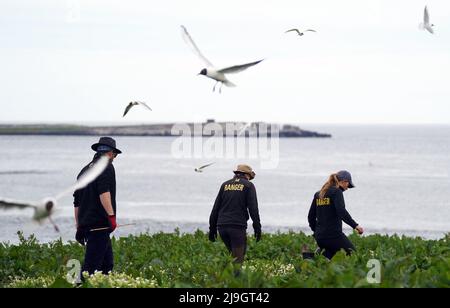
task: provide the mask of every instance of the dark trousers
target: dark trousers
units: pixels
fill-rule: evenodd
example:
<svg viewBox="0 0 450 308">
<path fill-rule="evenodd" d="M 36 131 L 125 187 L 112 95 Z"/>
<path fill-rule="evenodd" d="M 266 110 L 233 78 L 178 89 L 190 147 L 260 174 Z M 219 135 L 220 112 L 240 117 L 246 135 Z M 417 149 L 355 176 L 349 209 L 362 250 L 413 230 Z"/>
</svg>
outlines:
<svg viewBox="0 0 450 308">
<path fill-rule="evenodd" d="M 95 271 L 100 271 L 106 275 L 113 269 L 113 254 L 111 242 L 110 235 L 108 231 L 94 231 L 88 233 L 86 247 L 85 258 L 84 263 L 82 267 L 82 272 L 86 271 L 91 275 L 95 273 Z"/>
<path fill-rule="evenodd" d="M 346 250 L 347 255 L 350 255 L 352 251 L 356 250 L 354 246 L 348 238 L 343 234 L 341 234 L 341 235 L 335 238 L 325 239 L 316 239 L 316 241 L 318 245 L 322 251 L 322 253 L 326 258 L 331 259 L 332 259 L 335 254 L 342 249 Z"/>
<path fill-rule="evenodd" d="M 222 240 L 227 248 L 234 258 L 236 263 L 241 264 L 243 263 L 247 247 L 247 236 L 245 228 L 234 227 L 230 227 L 226 226 L 227 227 L 219 227 L 219 233 Z"/>
</svg>

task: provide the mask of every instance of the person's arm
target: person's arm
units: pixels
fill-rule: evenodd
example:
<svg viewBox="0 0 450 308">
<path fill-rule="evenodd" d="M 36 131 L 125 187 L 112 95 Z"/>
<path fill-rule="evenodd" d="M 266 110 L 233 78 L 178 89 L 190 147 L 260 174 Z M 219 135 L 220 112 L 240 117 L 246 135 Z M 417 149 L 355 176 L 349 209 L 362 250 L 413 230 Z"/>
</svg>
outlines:
<svg viewBox="0 0 450 308">
<path fill-rule="evenodd" d="M 112 232 L 116 229 L 117 225 L 116 218 L 112 204 L 112 199 L 110 191 L 111 190 L 111 186 L 114 181 L 114 175 L 108 167 L 96 180 L 97 184 L 97 193 L 99 194 L 99 198 L 103 208 L 108 216 L 110 227 L 110 232 Z"/>
<path fill-rule="evenodd" d="M 73 201 L 74 207 L 74 216 L 76 224 L 77 229 L 79 224 L 79 222 L 78 224 L 79 208 L 80 204 L 79 195 L 79 191 L 75 191 L 73 195 L 74 199 L 74 203 Z"/>
<path fill-rule="evenodd" d="M 255 234 L 261 234 L 261 226 L 259 213 L 257 197 L 256 190 L 255 186 L 252 184 L 249 188 L 249 190 L 247 194 L 247 205 L 249 212 L 251 218 L 253 222 L 253 228 L 255 232 Z"/>
<path fill-rule="evenodd" d="M 114 177 L 109 168 L 108 168 L 97 178 L 96 182 L 97 190 L 98 196 L 99 194 L 100 201 L 104 209 L 108 216 L 114 215 L 115 214 L 112 206 L 111 193 L 110 194 L 112 182 L 114 181 Z"/>
<path fill-rule="evenodd" d="M 76 225 L 76 228 L 78 228 L 78 219 L 79 207 L 74 207 L 74 213 Z"/>
<path fill-rule="evenodd" d="M 116 217 L 112 206 L 111 195 L 109 191 L 105 192 L 100 195 L 100 200 L 103 207 L 105 211 L 108 215 L 108 218 L 110 226 L 110 232 L 113 232 L 117 227 Z"/>
<path fill-rule="evenodd" d="M 216 233 L 217 231 L 217 224 L 220 206 L 222 201 L 222 190 L 223 192 L 222 185 L 221 187 L 216 198 L 213 208 L 210 215 L 209 222 L 209 226 L 210 232 Z"/>
<path fill-rule="evenodd" d="M 111 195 L 109 191 L 101 194 L 100 195 L 100 200 L 103 207 L 108 215 L 108 216 L 112 216 L 115 215 L 113 208 L 111 199 Z"/>
<path fill-rule="evenodd" d="M 355 229 L 358 227 L 358 223 L 355 222 L 345 208 L 345 203 L 342 191 L 338 190 L 335 195 L 334 198 L 334 203 L 337 215 L 343 221 L 348 225 Z"/>
<path fill-rule="evenodd" d="M 312 231 L 315 232 L 316 228 L 317 219 L 316 212 L 316 196 L 314 196 L 313 201 L 312 201 L 308 215 L 308 219 L 309 225 Z"/>
<path fill-rule="evenodd" d="M 75 191 L 74 195 L 74 214 L 76 225 L 76 230 L 75 238 L 77 242 L 84 246 L 86 243 L 86 234 L 79 227 L 79 217 L 80 197 L 80 191 Z"/>
</svg>

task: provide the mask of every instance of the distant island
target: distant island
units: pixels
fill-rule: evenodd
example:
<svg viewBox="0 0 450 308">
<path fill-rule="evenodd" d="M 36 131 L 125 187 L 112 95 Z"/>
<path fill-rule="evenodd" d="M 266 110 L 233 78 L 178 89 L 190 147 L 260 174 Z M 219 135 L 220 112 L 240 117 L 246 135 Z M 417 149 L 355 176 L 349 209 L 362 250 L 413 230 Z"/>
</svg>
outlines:
<svg viewBox="0 0 450 308">
<path fill-rule="evenodd" d="M 0 124 L 0 135 L 62 135 L 79 136 L 102 136 L 106 135 L 115 136 L 139 136 L 166 137 L 179 136 L 182 134 L 178 132 L 172 133 L 172 129 L 177 123 L 128 125 L 120 126 L 98 126 L 55 124 Z M 274 125 L 261 122 L 250 123 L 234 122 L 216 122 L 213 120 L 208 120 L 204 123 L 194 123 L 180 124 L 190 128 L 193 136 L 208 136 L 217 135 L 214 133 L 208 133 L 202 128 L 211 127 L 221 128 L 229 136 L 243 137 L 245 136 L 258 137 L 262 135 L 270 137 L 274 131 L 279 131 L 279 137 L 284 138 L 331 138 L 330 134 L 304 130 L 297 126 L 291 125 Z M 229 133 L 227 127 L 237 127 Z M 218 135 L 223 137 L 225 133 Z"/>
</svg>

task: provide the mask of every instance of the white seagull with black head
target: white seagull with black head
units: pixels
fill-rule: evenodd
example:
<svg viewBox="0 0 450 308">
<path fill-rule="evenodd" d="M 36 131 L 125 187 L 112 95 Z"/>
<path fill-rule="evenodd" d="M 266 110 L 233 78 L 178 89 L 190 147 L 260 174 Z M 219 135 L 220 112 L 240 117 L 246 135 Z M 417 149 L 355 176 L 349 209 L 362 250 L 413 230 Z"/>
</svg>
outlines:
<svg viewBox="0 0 450 308">
<path fill-rule="evenodd" d="M 186 43 L 190 46 L 193 51 L 202 61 L 206 66 L 198 75 L 203 75 L 217 81 L 213 88 L 214 92 L 217 84 L 220 83 L 219 94 L 221 91 L 222 85 L 224 84 L 229 87 L 235 87 L 235 85 L 227 79 L 226 74 L 238 73 L 245 70 L 250 67 L 255 65 L 264 60 L 261 60 L 241 65 L 237 65 L 221 69 L 216 69 L 213 65 L 201 52 L 184 26 L 181 26 L 182 30 L 182 36 Z"/>
<path fill-rule="evenodd" d="M 198 168 L 195 168 L 195 172 L 200 173 L 202 173 L 204 169 L 214 164 L 215 163 L 212 163 L 205 165 Z"/>
<path fill-rule="evenodd" d="M 316 32 L 316 31 L 312 29 L 308 29 L 304 31 L 300 31 L 299 29 L 295 28 L 293 29 L 288 30 L 284 33 L 292 32 L 296 32 L 299 36 L 303 36 L 305 33 L 306 32 Z"/>
<path fill-rule="evenodd" d="M 76 183 L 55 197 L 49 197 L 44 199 L 40 202 L 27 202 L 0 198 L 0 208 L 7 209 L 17 208 L 22 209 L 30 208 L 34 209 L 33 220 L 41 223 L 44 219 L 48 218 L 53 225 L 56 231 L 59 232 L 59 229 L 53 221 L 52 222 L 51 216 L 54 212 L 57 200 L 61 199 L 63 197 L 87 186 L 93 181 L 105 170 L 109 163 L 109 160 L 105 155 L 96 162 L 90 165 L 89 169 L 79 177 Z"/>
<path fill-rule="evenodd" d="M 152 111 L 152 110 L 145 102 L 137 101 L 131 101 L 127 106 L 124 112 L 123 117 L 129 112 L 131 108 L 135 106 L 140 105 Z"/>
<path fill-rule="evenodd" d="M 422 30 L 426 30 L 432 34 L 434 34 L 434 28 L 433 30 L 434 24 L 431 24 L 430 21 L 429 13 L 427 7 L 425 5 L 424 12 L 423 22 L 422 22 L 419 24 L 419 28 Z"/>
</svg>

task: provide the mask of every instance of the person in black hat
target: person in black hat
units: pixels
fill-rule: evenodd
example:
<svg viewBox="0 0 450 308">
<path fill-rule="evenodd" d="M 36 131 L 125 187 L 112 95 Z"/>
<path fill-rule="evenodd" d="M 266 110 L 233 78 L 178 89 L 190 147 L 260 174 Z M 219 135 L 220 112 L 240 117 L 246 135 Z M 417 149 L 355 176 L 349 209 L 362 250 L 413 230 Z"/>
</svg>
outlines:
<svg viewBox="0 0 450 308">
<path fill-rule="evenodd" d="M 78 179 L 96 160 L 105 155 L 110 159 L 110 164 L 98 178 L 83 189 L 79 190 L 74 193 L 75 218 L 77 227 L 76 240 L 81 244 L 86 246 L 85 259 L 82 269 L 82 273 L 86 271 L 91 275 L 96 271 L 100 271 L 104 274 L 108 274 L 113 268 L 113 253 L 111 244 L 110 235 L 117 227 L 116 218 L 116 187 L 115 170 L 112 163 L 119 153 L 123 153 L 116 146 L 115 140 L 110 137 L 101 137 L 98 143 L 92 145 L 92 148 L 96 153 L 91 163 L 84 167 L 78 176 Z"/>
<path fill-rule="evenodd" d="M 239 265 L 243 263 L 247 246 L 247 236 L 246 232 L 249 215 L 252 218 L 256 241 L 260 241 L 261 237 L 261 228 L 256 191 L 255 187 L 250 181 L 254 179 L 256 175 L 250 166 L 246 165 L 239 165 L 235 171 L 235 177 L 232 179 L 222 184 L 220 189 L 210 216 L 209 225 L 210 223 L 209 240 L 213 242 L 217 240 L 217 229 L 225 245 L 234 258 L 236 263 Z"/>
<path fill-rule="evenodd" d="M 364 232 L 363 228 L 355 222 L 345 208 L 345 204 L 343 192 L 350 188 L 355 188 L 351 175 L 348 171 L 343 170 L 331 175 L 320 191 L 315 194 L 309 212 L 308 217 L 309 225 L 313 232 L 317 243 L 324 256 L 330 259 L 340 250 L 343 249 L 349 254 L 356 249 L 354 246 L 342 231 L 342 220 L 354 229 L 360 234 Z"/>
</svg>

